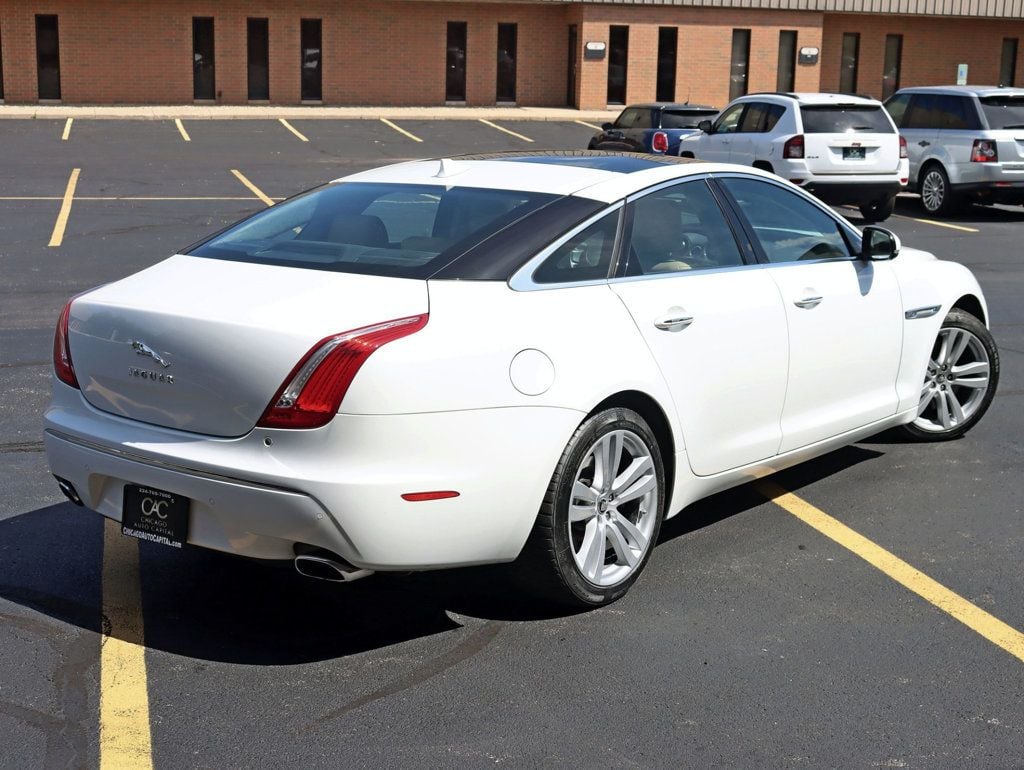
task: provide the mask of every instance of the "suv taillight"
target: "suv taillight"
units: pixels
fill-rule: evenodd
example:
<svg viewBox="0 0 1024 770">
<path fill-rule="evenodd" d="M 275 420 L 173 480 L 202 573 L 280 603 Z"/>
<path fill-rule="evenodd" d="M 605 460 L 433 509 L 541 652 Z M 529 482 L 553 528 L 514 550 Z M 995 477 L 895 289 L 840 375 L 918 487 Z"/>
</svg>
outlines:
<svg viewBox="0 0 1024 770">
<path fill-rule="evenodd" d="M 988 162 L 998 162 L 998 156 L 996 142 L 991 140 L 975 139 L 973 145 L 971 157 L 971 162 L 987 163 Z"/>
<path fill-rule="evenodd" d="M 72 387 L 80 389 L 74 369 L 70 352 L 68 334 L 70 311 L 73 299 L 66 303 L 60 315 L 55 332 L 53 347 L 53 361 L 55 374 L 59 380 Z"/>
<path fill-rule="evenodd" d="M 659 152 L 663 153 L 668 151 L 668 138 L 666 133 L 661 131 L 653 133 L 652 140 L 652 150 L 655 152 Z"/>
<path fill-rule="evenodd" d="M 800 159 L 804 158 L 804 150 L 805 144 L 803 135 L 795 135 L 785 142 L 783 149 L 783 157 L 786 159 Z"/>
<path fill-rule="evenodd" d="M 902 136 L 899 137 L 899 159 L 908 159 L 908 147 L 906 139 Z"/>
<path fill-rule="evenodd" d="M 258 427 L 273 428 L 316 428 L 327 424 L 339 410 L 342 401 L 356 374 L 371 354 L 386 343 L 410 335 L 423 328 L 427 324 L 428 314 L 422 314 L 360 328 L 325 338 L 315 345 L 299 362 L 285 380 L 258 422 Z"/>
</svg>

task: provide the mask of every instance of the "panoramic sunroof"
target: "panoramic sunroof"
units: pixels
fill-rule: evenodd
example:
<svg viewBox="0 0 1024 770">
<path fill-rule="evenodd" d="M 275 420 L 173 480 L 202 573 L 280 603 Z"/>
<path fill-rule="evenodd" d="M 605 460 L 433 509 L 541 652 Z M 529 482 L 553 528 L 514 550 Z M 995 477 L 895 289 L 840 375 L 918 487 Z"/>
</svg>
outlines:
<svg viewBox="0 0 1024 770">
<path fill-rule="evenodd" d="M 648 155 L 636 153 L 627 153 L 580 150 L 576 151 L 545 151 L 507 152 L 458 156 L 458 160 L 492 160 L 549 165 L 569 166 L 621 173 L 630 173 L 650 169 L 662 165 L 694 162 L 693 160 L 671 156 Z"/>
</svg>

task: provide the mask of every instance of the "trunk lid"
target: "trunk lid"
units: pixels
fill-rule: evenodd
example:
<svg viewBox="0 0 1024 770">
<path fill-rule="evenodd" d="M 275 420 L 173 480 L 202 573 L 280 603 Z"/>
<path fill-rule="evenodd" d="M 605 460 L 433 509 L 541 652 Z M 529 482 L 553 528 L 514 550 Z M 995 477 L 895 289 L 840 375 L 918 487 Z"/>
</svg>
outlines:
<svg viewBox="0 0 1024 770">
<path fill-rule="evenodd" d="M 329 335 L 396 318 L 428 312 L 427 284 L 424 280 L 373 276 L 239 262 L 178 255 L 121 281 L 101 287 L 73 301 L 68 340 L 82 394 L 94 407 L 126 418 L 180 430 L 222 437 L 237 437 L 251 430 L 293 367 L 312 346 Z"/>
</svg>

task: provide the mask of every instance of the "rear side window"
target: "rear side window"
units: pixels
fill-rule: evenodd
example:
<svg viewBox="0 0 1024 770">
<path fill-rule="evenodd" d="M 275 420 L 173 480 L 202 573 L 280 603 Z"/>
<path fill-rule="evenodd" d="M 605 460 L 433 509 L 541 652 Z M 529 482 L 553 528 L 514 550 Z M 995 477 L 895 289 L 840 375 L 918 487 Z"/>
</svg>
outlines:
<svg viewBox="0 0 1024 770">
<path fill-rule="evenodd" d="M 740 128 L 740 132 L 751 133 L 762 133 L 771 131 L 785 112 L 785 108 L 781 105 L 765 103 L 751 103 L 743 117 Z"/>
<path fill-rule="evenodd" d="M 976 130 L 981 128 L 976 111 L 968 98 L 934 93 L 915 94 L 903 122 L 904 128 L 962 130 Z"/>
<path fill-rule="evenodd" d="M 881 105 L 808 105 L 800 108 L 805 133 L 845 133 L 852 132 L 875 133 L 895 133 L 894 127 Z"/>
<path fill-rule="evenodd" d="M 995 130 L 1006 129 L 1024 128 L 1024 95 L 1005 96 L 1000 95 L 980 98 L 981 107 L 990 128 Z"/>
<path fill-rule="evenodd" d="M 695 111 L 662 110 L 661 128 L 697 128 L 698 123 L 703 120 L 711 119 L 718 113 L 715 110 Z"/>
<path fill-rule="evenodd" d="M 608 275 L 611 263 L 619 220 L 620 210 L 616 209 L 570 238 L 557 248 L 537 269 L 533 275 L 534 282 L 541 284 L 564 283 L 606 279 Z"/>
<path fill-rule="evenodd" d="M 187 252 L 195 256 L 341 272 L 423 279 L 491 236 L 555 200 L 557 196 L 518 191 L 420 185 L 339 183 L 323 187 L 272 207 L 224 231 Z"/>
</svg>

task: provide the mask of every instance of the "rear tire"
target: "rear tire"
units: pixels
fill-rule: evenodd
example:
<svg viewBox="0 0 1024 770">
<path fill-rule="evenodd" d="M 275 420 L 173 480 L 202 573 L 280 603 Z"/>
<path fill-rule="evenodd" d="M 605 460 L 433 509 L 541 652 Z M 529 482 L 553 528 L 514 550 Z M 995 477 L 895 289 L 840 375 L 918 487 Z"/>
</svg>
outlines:
<svg viewBox="0 0 1024 770">
<path fill-rule="evenodd" d="M 933 347 L 922 387 L 918 416 L 913 422 L 901 427 L 907 438 L 917 441 L 946 441 L 960 438 L 980 421 L 992 402 L 998 385 L 1000 366 L 998 350 L 990 332 L 980 320 L 963 310 L 953 308 L 943 322 Z"/>
<path fill-rule="evenodd" d="M 928 214 L 935 216 L 944 216 L 952 213 L 956 210 L 958 203 L 956 196 L 951 188 L 948 176 L 942 166 L 937 163 L 931 163 L 923 169 L 920 179 L 919 190 L 922 206 Z"/>
<path fill-rule="evenodd" d="M 863 219 L 869 223 L 878 223 L 886 220 L 894 213 L 896 196 L 892 196 L 884 199 L 861 205 L 859 209 Z"/>
<path fill-rule="evenodd" d="M 528 589 L 559 605 L 588 608 L 609 604 L 624 595 L 635 582 L 646 565 L 658 537 L 666 503 L 665 473 L 657 439 L 641 416 L 631 410 L 612 407 L 588 418 L 574 433 L 557 464 L 531 535 L 515 566 L 517 577 Z"/>
</svg>

